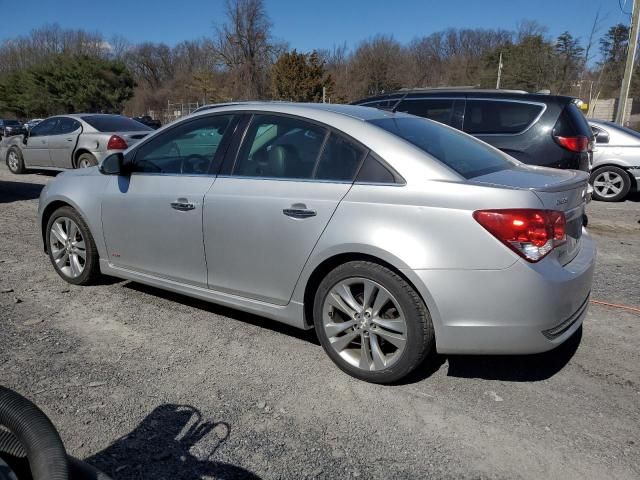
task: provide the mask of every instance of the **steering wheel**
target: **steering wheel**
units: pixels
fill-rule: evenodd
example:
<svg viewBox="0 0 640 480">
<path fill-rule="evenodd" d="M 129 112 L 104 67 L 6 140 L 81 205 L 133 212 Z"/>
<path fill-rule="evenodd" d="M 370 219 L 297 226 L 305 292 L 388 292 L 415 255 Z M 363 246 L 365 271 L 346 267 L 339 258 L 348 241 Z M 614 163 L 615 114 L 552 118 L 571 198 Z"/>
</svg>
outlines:
<svg viewBox="0 0 640 480">
<path fill-rule="evenodd" d="M 182 159 L 180 169 L 180 173 L 206 174 L 208 169 L 208 164 L 209 162 L 205 156 L 200 154 L 192 154 Z"/>
<path fill-rule="evenodd" d="M 85 463 L 72 457 L 68 457 L 63 443 L 57 431 L 47 416 L 32 402 L 8 388 L 0 386 L 0 479 L 5 471 L 8 479 L 57 480 L 111 480 L 108 476 Z"/>
</svg>

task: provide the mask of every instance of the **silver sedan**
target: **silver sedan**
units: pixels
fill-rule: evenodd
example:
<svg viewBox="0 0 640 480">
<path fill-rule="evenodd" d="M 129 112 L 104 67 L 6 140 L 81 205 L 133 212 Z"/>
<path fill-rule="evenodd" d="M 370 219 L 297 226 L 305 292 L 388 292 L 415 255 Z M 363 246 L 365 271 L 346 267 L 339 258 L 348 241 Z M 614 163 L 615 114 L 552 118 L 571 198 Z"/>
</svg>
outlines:
<svg viewBox="0 0 640 480">
<path fill-rule="evenodd" d="M 593 187 L 593 197 L 598 200 L 614 202 L 624 200 L 629 192 L 640 191 L 640 133 L 630 129 L 611 122 L 590 119 L 589 123 L 593 131 L 595 139 L 591 180 Z"/>
<path fill-rule="evenodd" d="M 587 311 L 595 259 L 594 243 L 582 225 L 588 177 L 586 173 L 525 166 L 473 137 L 426 119 L 359 106 L 269 103 L 213 107 L 158 130 L 130 149 L 107 157 L 99 167 L 67 172 L 57 177 L 43 191 L 38 207 L 44 247 L 56 272 L 67 282 L 83 285 L 93 283 L 100 273 L 140 282 L 257 314 L 304 329 L 314 329 L 329 357 L 344 371 L 366 381 L 385 383 L 397 381 L 421 365 L 433 350 L 443 353 L 510 354 L 541 352 L 558 346 L 579 329 Z"/>
<path fill-rule="evenodd" d="M 124 150 L 146 136 L 153 129 L 122 115 L 96 114 L 75 114 L 55 116 L 42 121 L 29 130 L 26 134 L 8 138 L 0 144 L 0 158 L 4 158 L 10 171 L 16 174 L 22 173 L 29 168 L 56 170 L 87 167 L 97 165 L 101 160 L 115 151 Z"/>
</svg>

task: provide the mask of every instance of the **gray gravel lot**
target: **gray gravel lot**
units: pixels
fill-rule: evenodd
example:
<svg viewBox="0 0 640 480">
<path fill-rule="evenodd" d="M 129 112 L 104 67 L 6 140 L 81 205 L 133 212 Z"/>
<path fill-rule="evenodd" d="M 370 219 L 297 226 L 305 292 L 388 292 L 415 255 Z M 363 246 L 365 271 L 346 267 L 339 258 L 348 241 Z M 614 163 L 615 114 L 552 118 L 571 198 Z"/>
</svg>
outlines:
<svg viewBox="0 0 640 480">
<path fill-rule="evenodd" d="M 54 177 L 41 174 L 12 176 L 3 164 L 0 168 L 0 368 L 0 382 L 36 401 L 57 425 L 70 453 L 85 459 L 119 479 L 282 478 L 561 478 L 565 479 L 640 478 L 640 314 L 592 304 L 581 335 L 549 354 L 524 357 L 441 357 L 403 385 L 384 387 L 363 383 L 341 373 L 325 355 L 312 333 L 295 330 L 264 319 L 130 282 L 112 280 L 95 287 L 74 287 L 61 281 L 42 251 L 36 216 L 39 188 Z M 621 204 L 592 203 L 589 208 L 590 228 L 598 241 L 599 259 L 592 299 L 640 307 L 640 195 L 632 199 Z"/>
</svg>

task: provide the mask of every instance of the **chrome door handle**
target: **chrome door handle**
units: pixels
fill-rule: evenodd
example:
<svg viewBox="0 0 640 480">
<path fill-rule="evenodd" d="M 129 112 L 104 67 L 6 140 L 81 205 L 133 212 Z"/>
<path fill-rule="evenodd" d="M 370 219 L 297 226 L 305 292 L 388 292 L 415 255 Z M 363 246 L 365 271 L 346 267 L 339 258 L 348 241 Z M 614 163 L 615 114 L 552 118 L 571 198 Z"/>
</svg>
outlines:
<svg viewBox="0 0 640 480">
<path fill-rule="evenodd" d="M 180 198 L 170 204 L 173 209 L 180 211 L 188 211 L 193 210 L 195 209 L 195 205 L 187 200 L 188 199 Z"/>
<path fill-rule="evenodd" d="M 289 208 L 287 209 L 283 209 L 283 214 L 290 217 L 302 219 L 312 217 L 317 215 L 316 211 L 304 208 Z"/>
</svg>

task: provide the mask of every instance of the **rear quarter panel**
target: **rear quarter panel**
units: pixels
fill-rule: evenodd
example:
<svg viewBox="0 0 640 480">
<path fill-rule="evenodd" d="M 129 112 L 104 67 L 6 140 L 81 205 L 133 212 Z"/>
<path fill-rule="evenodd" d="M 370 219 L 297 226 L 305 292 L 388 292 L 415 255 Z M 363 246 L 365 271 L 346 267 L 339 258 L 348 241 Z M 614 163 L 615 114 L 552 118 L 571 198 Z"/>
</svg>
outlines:
<svg viewBox="0 0 640 480">
<path fill-rule="evenodd" d="M 314 270 L 324 261 L 339 254 L 354 253 L 373 256 L 402 271 L 418 289 L 434 317 L 434 323 L 438 323 L 438 315 L 427 286 L 418 285 L 419 280 L 413 271 L 422 269 L 441 270 L 493 270 L 506 269 L 515 263 L 519 257 L 499 242 L 473 219 L 472 212 L 478 209 L 504 208 L 541 208 L 541 201 L 531 191 L 470 185 L 463 182 L 427 181 L 413 186 L 354 185 L 340 204 L 319 240 L 303 270 L 292 299 L 303 303 L 305 286 Z"/>
</svg>

